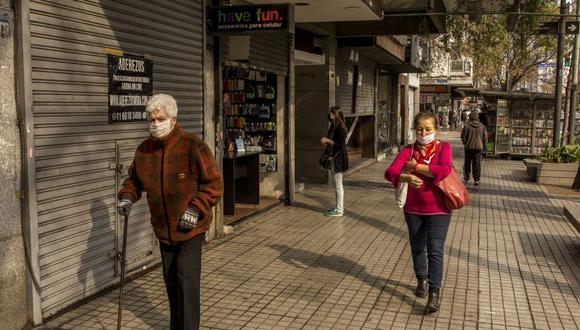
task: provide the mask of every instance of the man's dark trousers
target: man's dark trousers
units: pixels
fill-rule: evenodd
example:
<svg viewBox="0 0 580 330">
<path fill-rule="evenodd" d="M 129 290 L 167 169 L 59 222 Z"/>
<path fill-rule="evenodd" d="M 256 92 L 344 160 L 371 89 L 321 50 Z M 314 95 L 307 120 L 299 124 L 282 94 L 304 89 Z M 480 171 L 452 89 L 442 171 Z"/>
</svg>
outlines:
<svg viewBox="0 0 580 330">
<path fill-rule="evenodd" d="M 170 330 L 188 330 L 199 329 L 200 323 L 200 285 L 201 263 L 202 246 L 204 238 L 204 234 L 199 235 L 176 245 L 168 245 L 160 242 L 160 247 L 163 266 L 163 274 L 169 300 L 171 318 L 170 325 Z"/>
<path fill-rule="evenodd" d="M 468 180 L 470 177 L 471 171 L 473 168 L 473 177 L 476 182 L 480 181 L 481 173 L 481 163 L 483 150 L 477 150 L 465 149 L 464 175 L 464 179 Z"/>
</svg>

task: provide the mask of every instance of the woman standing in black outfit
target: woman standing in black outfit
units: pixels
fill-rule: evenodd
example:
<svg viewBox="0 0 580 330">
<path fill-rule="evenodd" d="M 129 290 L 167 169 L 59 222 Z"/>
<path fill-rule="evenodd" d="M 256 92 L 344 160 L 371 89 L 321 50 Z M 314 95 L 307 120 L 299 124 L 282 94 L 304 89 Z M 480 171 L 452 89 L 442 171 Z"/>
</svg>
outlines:
<svg viewBox="0 0 580 330">
<path fill-rule="evenodd" d="M 328 118 L 331 123 L 331 125 L 326 136 L 321 138 L 321 143 L 326 146 L 328 153 L 335 155 L 333 165 L 331 170 L 336 192 L 336 206 L 324 212 L 328 216 L 342 216 L 344 212 L 344 199 L 343 178 L 343 174 L 348 168 L 348 158 L 346 148 L 346 142 L 347 132 L 344 115 L 340 108 L 341 107 L 331 107 Z"/>
</svg>

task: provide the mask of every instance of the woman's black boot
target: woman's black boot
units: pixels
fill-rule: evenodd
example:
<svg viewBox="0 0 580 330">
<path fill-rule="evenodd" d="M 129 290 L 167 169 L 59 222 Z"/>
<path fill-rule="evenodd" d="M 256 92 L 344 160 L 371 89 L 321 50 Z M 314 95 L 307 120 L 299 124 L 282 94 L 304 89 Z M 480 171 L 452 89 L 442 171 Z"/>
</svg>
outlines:
<svg viewBox="0 0 580 330">
<path fill-rule="evenodd" d="M 426 315 L 427 314 L 433 313 L 438 311 L 440 306 L 439 304 L 439 300 L 440 292 L 439 288 L 430 288 L 429 292 L 429 296 L 425 311 Z"/>
<path fill-rule="evenodd" d="M 420 298 L 425 298 L 427 295 L 427 275 L 416 275 L 418 283 L 415 291 L 415 295 Z"/>
</svg>

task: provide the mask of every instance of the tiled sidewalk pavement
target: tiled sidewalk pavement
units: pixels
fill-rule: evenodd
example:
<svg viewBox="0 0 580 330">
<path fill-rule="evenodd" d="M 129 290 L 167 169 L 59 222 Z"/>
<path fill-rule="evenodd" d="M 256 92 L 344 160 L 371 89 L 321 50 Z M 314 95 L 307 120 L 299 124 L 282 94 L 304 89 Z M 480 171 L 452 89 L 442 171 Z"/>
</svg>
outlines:
<svg viewBox="0 0 580 330">
<path fill-rule="evenodd" d="M 446 248 L 446 265 L 441 310 L 434 315 L 423 316 L 426 299 L 416 299 L 412 293 L 415 283 L 403 214 L 395 205 L 392 192 L 382 178 L 387 162 L 381 162 L 346 178 L 346 215 L 339 218 L 327 218 L 321 213 L 333 202 L 333 191 L 325 186 L 310 187 L 298 196 L 294 207 L 277 207 L 235 228 L 236 233 L 229 239 L 211 244 L 204 252 L 202 290 L 202 327 L 217 329 L 259 328 L 324 329 L 388 328 L 495 329 L 516 328 L 575 329 L 580 327 L 580 237 L 562 216 L 559 202 L 551 201 L 539 186 L 527 181 L 522 162 L 486 159 L 483 164 L 482 186 L 470 185 L 473 201 L 468 207 L 454 213 Z M 168 312 L 161 272 L 156 270 L 128 285 L 124 329 L 165 328 L 168 324 Z M 50 322 L 47 327 L 87 329 L 115 328 L 117 292 L 112 292 Z M 456 139 L 456 134 L 442 134 L 443 138 Z M 456 166 L 461 169 L 461 159 L 456 157 Z"/>
</svg>

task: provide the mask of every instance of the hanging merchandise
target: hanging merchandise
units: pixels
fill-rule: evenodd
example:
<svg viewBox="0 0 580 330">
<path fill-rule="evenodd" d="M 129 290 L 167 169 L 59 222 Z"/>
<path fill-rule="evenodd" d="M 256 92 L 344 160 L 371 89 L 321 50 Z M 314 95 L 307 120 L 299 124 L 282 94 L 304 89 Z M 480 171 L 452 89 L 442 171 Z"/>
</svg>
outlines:
<svg viewBox="0 0 580 330">
<path fill-rule="evenodd" d="M 247 88 L 246 89 L 246 99 L 250 100 L 255 98 L 256 96 L 256 90 L 254 86 L 248 84 Z"/>
<path fill-rule="evenodd" d="M 277 169 L 275 155 L 277 151 L 276 136 L 276 123 L 277 119 L 276 110 L 276 89 L 277 79 L 276 75 L 254 70 L 232 67 L 224 67 L 224 74 L 224 115 L 225 137 L 227 141 L 243 141 L 246 151 L 261 152 L 273 157 L 264 157 L 260 167 L 264 172 L 275 172 Z"/>
<path fill-rule="evenodd" d="M 268 85 L 267 87 L 266 85 L 265 97 L 266 99 L 273 100 L 275 97 L 275 92 L 274 88 L 270 85 Z"/>
</svg>

